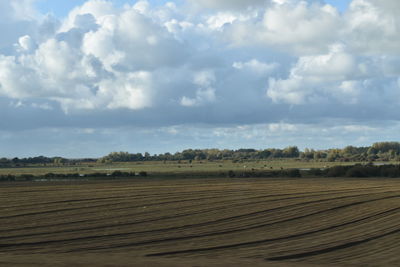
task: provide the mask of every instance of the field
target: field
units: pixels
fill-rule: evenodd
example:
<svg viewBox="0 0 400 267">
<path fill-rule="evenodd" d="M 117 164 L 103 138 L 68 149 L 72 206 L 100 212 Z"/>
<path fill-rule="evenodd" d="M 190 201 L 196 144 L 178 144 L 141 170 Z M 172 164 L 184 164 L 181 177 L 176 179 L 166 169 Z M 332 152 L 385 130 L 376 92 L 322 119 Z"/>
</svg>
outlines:
<svg viewBox="0 0 400 267">
<path fill-rule="evenodd" d="M 49 173 L 59 173 L 63 174 L 74 173 L 80 173 L 85 174 L 99 172 L 110 173 L 117 170 L 125 172 L 137 172 L 144 171 L 154 175 L 165 174 L 169 175 L 174 174 L 189 173 L 226 172 L 230 170 L 239 171 L 255 169 L 260 170 L 276 170 L 294 168 L 304 169 L 313 168 L 322 168 L 331 167 L 337 165 L 353 165 L 358 162 L 333 162 L 301 161 L 290 159 L 284 159 L 280 160 L 253 161 L 235 162 L 230 160 L 224 161 L 194 161 L 190 163 L 187 161 L 177 162 L 179 161 L 162 162 L 152 161 L 104 164 L 100 163 L 85 163 L 78 165 L 70 166 L 64 165 L 60 166 L 49 164 L 45 166 L 40 164 L 30 166 L 21 168 L 0 168 L 0 175 L 5 175 L 10 174 L 17 175 L 24 174 L 43 175 Z M 376 164 L 389 164 L 390 162 L 381 163 L 376 161 Z M 398 162 L 391 163 L 398 164 Z"/>
<path fill-rule="evenodd" d="M 121 181 L 0 183 L 0 266 L 55 266 L 133 266 L 337 266 L 400 266 L 400 179 L 228 179 L 138 179 Z"/>
</svg>

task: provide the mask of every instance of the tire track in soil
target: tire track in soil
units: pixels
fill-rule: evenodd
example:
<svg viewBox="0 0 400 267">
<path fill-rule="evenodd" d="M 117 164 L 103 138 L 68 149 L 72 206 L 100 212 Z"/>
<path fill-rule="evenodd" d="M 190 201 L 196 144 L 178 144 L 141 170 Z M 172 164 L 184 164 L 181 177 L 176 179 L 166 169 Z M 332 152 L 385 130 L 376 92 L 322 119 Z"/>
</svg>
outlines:
<svg viewBox="0 0 400 267">
<path fill-rule="evenodd" d="M 39 212 L 35 212 L 18 214 L 7 216 L 0 217 L 0 220 L 5 219 L 20 218 L 18 217 L 31 216 L 49 214 L 53 213 L 69 211 L 78 210 L 90 209 L 94 208 L 103 207 L 114 206 L 118 205 L 122 203 L 129 203 L 127 200 L 123 202 L 116 203 L 102 204 L 83 207 L 66 208 L 62 209 L 48 210 Z M 145 205 L 148 207 L 151 206 L 155 206 L 165 204 L 169 204 L 185 202 L 196 200 L 197 199 L 186 199 L 184 200 L 166 201 L 149 204 L 144 204 L 132 206 L 130 208 L 144 207 L 142 206 Z M 210 197 L 211 196 L 207 196 L 201 199 L 207 199 L 220 198 L 220 196 Z M 100 211 L 95 211 L 92 213 L 97 213 Z M 126 200 L 126 197 L 121 199 Z M 173 197 L 174 199 L 180 197 Z M 90 214 L 87 212 L 85 212 L 85 214 Z M 140 198 L 135 196 L 134 198 Z M 171 199 L 169 198 L 171 197 L 167 198 L 165 199 Z M 73 214 L 76 215 L 80 215 L 78 214 Z M 117 210 L 119 209 L 115 209 L 113 210 Z"/>
<path fill-rule="evenodd" d="M 102 221 L 106 219 L 113 219 L 130 216 L 134 216 L 150 214 L 155 211 L 150 211 L 148 212 L 143 212 L 111 217 L 112 218 L 102 218 L 95 220 L 91 220 L 91 219 L 74 222 L 71 222 L 59 224 L 53 224 L 49 225 L 28 227 L 22 228 L 12 229 L 0 230 L 0 233 L 3 232 L 17 231 L 30 229 L 34 229 L 46 227 L 58 226 L 65 225 L 69 225 L 75 223 Z M 263 203 L 266 201 L 258 201 L 256 202 L 252 202 L 226 205 L 221 207 L 215 207 L 203 210 L 199 212 L 173 216 L 167 218 L 165 217 L 161 217 L 160 220 L 173 218 L 177 216 L 181 217 L 200 214 L 215 210 L 215 208 L 223 209 L 235 206 L 240 206 L 251 205 Z M 293 195 L 294 194 L 278 194 L 276 195 L 260 196 L 252 197 L 248 197 L 240 199 L 236 199 L 233 201 L 247 200 L 251 199 L 266 198 L 282 196 Z M 146 207 L 177 203 L 189 201 L 194 201 L 192 199 L 175 202 L 164 202 L 154 203 L 146 206 Z M 121 208 L 113 209 L 116 210 L 121 210 L 139 208 L 144 206 L 142 205 L 135 205 Z M 268 202 L 273 202 L 292 199 L 305 198 L 303 197 L 288 197 L 290 198 L 285 198 L 269 200 Z M 214 204 L 223 203 L 232 201 L 232 198 L 227 200 L 214 202 L 215 203 L 204 203 L 208 206 Z M 207 200 L 217 198 L 221 198 L 218 196 L 216 197 L 209 197 L 194 199 L 197 200 Z M 308 195 L 305 197 L 313 197 L 331 195 L 329 194 L 318 194 L 314 195 Z M 95 214 L 100 211 L 94 211 L 92 212 L 84 212 L 84 214 Z M 198 207 L 198 204 L 195 204 L 191 206 L 187 206 L 184 208 Z M 140 221 L 138 222 L 134 222 L 134 224 L 141 223 Z M 385 193 L 392 192 L 390 191 L 384 192 Z M 120 203 L 115 203 L 113 204 L 117 205 Z M 85 230 L 92 230 L 90 229 L 82 229 Z M 143 221 L 144 223 L 149 221 Z M 47 234 L 45 233 L 39 233 L 42 234 Z M 155 219 L 155 221 L 159 219 Z"/>
<path fill-rule="evenodd" d="M 290 238 L 299 237 L 332 229 L 355 223 L 366 220 L 372 217 L 379 215 L 390 213 L 400 210 L 400 208 L 396 208 L 394 209 L 353 221 L 350 222 L 332 226 L 322 229 L 310 231 L 305 233 L 297 234 L 289 236 L 260 240 L 253 241 L 234 244 L 219 246 L 203 248 L 183 250 L 177 251 L 163 252 L 145 255 L 148 256 L 164 256 L 197 252 L 207 251 L 221 249 L 242 247 L 252 245 L 258 245 L 263 243 L 275 241 L 282 240 Z M 318 212 L 313 213 L 285 220 L 263 225 L 263 227 L 281 223 L 295 220 L 300 219 L 319 214 L 339 209 L 372 202 L 386 199 L 400 197 L 399 195 L 394 197 L 389 197 L 380 199 L 376 199 L 368 201 L 354 203 L 345 205 L 338 207 L 332 208 Z M 171 238 L 167 240 L 161 240 L 161 242 L 170 241 L 175 241 L 179 240 L 186 239 L 186 236 L 181 238 Z M 197 236 L 193 236 L 193 238 L 202 237 L 206 237 L 209 235 L 201 235 Z M 210 235 L 219 235 L 219 233 L 214 233 Z M 237 232 L 233 230 L 228 232 L 230 233 Z M 157 240 L 152 241 L 157 243 Z M 253 228 L 258 228 L 257 226 Z M 246 228 L 242 230 L 247 230 Z"/>
<path fill-rule="evenodd" d="M 95 200 L 122 199 L 138 199 L 143 200 L 143 196 L 147 196 L 147 198 L 154 199 L 154 197 L 158 197 L 161 196 L 165 197 L 162 199 L 170 199 L 171 197 L 172 196 L 164 196 L 167 195 L 171 195 L 170 193 L 168 194 L 151 194 L 151 196 L 145 194 L 143 195 L 125 196 L 121 196 L 115 197 L 113 196 L 101 198 L 83 199 L 65 200 L 57 201 L 42 203 L 27 204 L 23 205 L 18 205 L 2 207 L 3 208 L 14 208 L 25 207 L 27 208 L 32 207 L 36 207 L 39 205 L 44 205 L 49 204 L 47 205 L 54 204 L 59 204 L 64 203 L 75 202 Z M 176 194 L 174 194 L 171 198 L 175 198 L 182 197 L 182 195 L 176 196 Z M 205 192 L 204 191 L 205 197 L 205 199 L 208 195 L 210 198 L 209 193 Z M 188 197 L 194 195 L 192 194 L 187 193 Z M 216 192 L 214 193 L 219 193 L 220 191 Z M 25 214 L 21 214 L 22 217 Z M 4 217 L 0 217 L 1 220 Z M 15 214 L 18 215 L 20 214 Z"/>
<path fill-rule="evenodd" d="M 7 248 L 32 247 L 43 245 L 48 245 L 66 242 L 77 241 L 84 241 L 96 239 L 115 237 L 126 236 L 130 234 L 138 234 L 136 233 L 121 233 L 117 234 L 103 235 L 99 236 L 97 235 L 75 238 L 64 239 L 58 240 L 52 240 L 36 242 L 31 242 L 12 244 L 0 244 L 0 248 Z M 198 252 L 214 250 L 219 249 L 234 248 L 252 245 L 256 245 L 271 241 L 269 238 L 264 240 L 260 240 L 241 243 L 219 246 L 204 248 L 185 250 L 165 252 L 145 255 L 148 256 L 163 256 L 181 254 Z M 176 238 L 159 239 L 127 244 L 115 245 L 109 248 L 101 247 L 88 248 L 82 249 L 70 250 L 67 252 L 77 252 L 85 250 L 87 251 L 92 250 L 114 249 L 115 248 L 132 247 L 157 243 L 175 241 L 187 239 L 187 237 L 174 237 Z M 329 211 L 333 210 L 372 202 L 387 199 L 400 197 L 400 195 L 395 195 L 397 196 L 392 196 L 376 199 L 347 204 L 342 206 L 328 209 Z M 307 217 L 307 215 L 299 217 Z M 310 216 L 314 214 L 308 215 Z"/>
<path fill-rule="evenodd" d="M 396 211 L 400 210 L 400 208 L 395 208 L 395 209 L 352 221 L 345 223 L 324 228 L 307 232 L 286 236 L 268 239 L 246 242 L 234 244 L 219 246 L 185 250 L 165 252 L 147 254 L 146 257 L 154 257 L 167 256 L 192 253 L 234 248 L 243 247 L 247 247 L 256 245 L 260 245 L 271 242 L 286 240 L 288 239 L 301 237 L 334 229 L 360 222 L 371 219 L 375 217 L 379 217 L 376 219 L 381 219 L 386 214 L 387 216 Z M 340 248 L 344 249 L 345 248 L 371 241 L 376 239 L 384 237 L 388 235 L 400 232 L 400 228 L 390 232 L 379 236 L 368 238 L 364 240 L 351 242 L 349 243 L 315 251 L 308 252 L 289 255 L 276 257 L 267 258 L 264 260 L 271 261 L 281 261 L 286 260 L 303 258 L 331 252 Z"/>
<path fill-rule="evenodd" d="M 360 245 L 389 236 L 395 234 L 400 233 L 400 228 L 391 231 L 387 233 L 375 236 L 360 240 L 350 242 L 339 245 L 317 250 L 301 253 L 282 256 L 266 258 L 265 260 L 270 261 L 281 261 L 298 259 L 310 257 L 337 251 L 338 250 L 349 248 Z"/>
<path fill-rule="evenodd" d="M 91 227 L 74 229 L 66 230 L 55 232 L 44 232 L 27 235 L 21 234 L 23 235 L 5 236 L 1 237 L 0 239 L 6 239 L 24 237 L 28 237 L 37 236 L 45 234 L 49 234 L 68 233 L 76 232 L 88 230 L 98 230 L 113 227 L 129 226 L 151 222 L 176 218 L 180 218 L 189 216 L 202 214 L 219 209 L 225 209 L 231 207 L 259 204 L 266 202 L 264 201 L 256 201 L 258 202 L 253 202 L 237 204 L 233 204 L 227 205 L 220 207 L 214 207 L 206 209 L 195 212 L 188 213 L 178 214 L 139 221 L 121 224 L 111 224 L 103 226 Z M 127 215 L 123 216 L 137 216 L 150 214 L 155 212 L 153 210 L 148 212 L 144 212 Z M 180 230 L 188 227 L 197 226 L 192 224 L 192 225 L 176 227 L 166 228 L 169 230 Z M 274 199 L 267 202 L 274 202 L 292 199 L 303 198 L 305 197 L 289 197 L 291 198 Z M 198 204 L 194 204 L 194 205 L 186 207 L 184 208 L 198 207 Z M 279 208 L 284 208 L 291 207 L 290 206 L 278 207 Z M 142 205 L 133 207 L 135 208 L 142 207 Z M 8 232 L 12 230 L 4 230 L 4 232 Z M 87 221 L 93 222 L 93 220 L 84 220 Z M 69 224 L 71 223 L 63 223 L 62 225 Z M 322 195 L 312 195 L 313 197 Z M 346 197 L 355 197 L 353 195 Z M 205 205 L 210 205 L 210 203 L 206 203 Z M 95 211 L 91 213 L 96 213 L 99 211 Z M 53 226 L 54 225 L 49 225 L 45 227 Z M 261 198 L 259 197 L 252 197 L 255 198 Z M 226 200 L 221 203 L 227 202 Z M 103 218 L 98 220 L 104 220 Z M 166 231 L 163 228 L 162 231 Z M 245 200 L 250 199 L 249 197 Z M 393 191 L 388 191 L 387 193 Z M 380 192 L 376 194 L 381 194 Z M 243 200 L 242 198 L 238 200 Z M 229 202 L 232 200 L 228 200 Z M 320 202 L 320 200 L 317 201 Z"/>
</svg>

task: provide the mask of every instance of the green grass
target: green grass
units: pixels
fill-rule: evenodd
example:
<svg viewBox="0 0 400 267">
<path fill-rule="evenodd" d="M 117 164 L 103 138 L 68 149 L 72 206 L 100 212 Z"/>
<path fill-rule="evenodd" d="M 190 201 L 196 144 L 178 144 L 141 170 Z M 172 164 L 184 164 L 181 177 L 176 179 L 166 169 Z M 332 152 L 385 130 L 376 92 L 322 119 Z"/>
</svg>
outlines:
<svg viewBox="0 0 400 267">
<path fill-rule="evenodd" d="M 127 172 L 136 172 L 145 171 L 149 173 L 160 173 L 164 174 L 169 173 L 185 173 L 196 172 L 200 173 L 205 172 L 226 172 L 230 170 L 237 171 L 241 171 L 254 169 L 259 170 L 275 170 L 295 168 L 303 169 L 314 168 L 320 168 L 331 167 L 337 165 L 353 165 L 358 162 L 318 162 L 312 161 L 308 162 L 295 160 L 285 160 L 263 161 L 248 161 L 237 163 L 230 161 L 217 161 L 213 162 L 203 161 L 194 161 L 190 163 L 186 161 L 179 162 L 140 162 L 122 163 L 102 164 L 94 163 L 75 166 L 55 166 L 51 165 L 45 166 L 41 165 L 37 165 L 21 168 L 0 168 L 0 175 L 5 175 L 10 174 L 17 175 L 24 174 L 43 175 L 49 173 L 60 173 L 64 174 L 71 173 L 78 173 L 85 174 L 99 172 L 110 173 L 116 170 Z"/>
</svg>

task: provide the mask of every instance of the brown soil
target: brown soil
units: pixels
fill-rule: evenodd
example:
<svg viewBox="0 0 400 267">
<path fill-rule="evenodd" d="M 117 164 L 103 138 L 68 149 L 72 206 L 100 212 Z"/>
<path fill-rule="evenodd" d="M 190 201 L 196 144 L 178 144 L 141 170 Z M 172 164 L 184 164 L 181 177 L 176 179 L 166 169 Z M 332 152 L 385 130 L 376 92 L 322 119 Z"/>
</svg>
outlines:
<svg viewBox="0 0 400 267">
<path fill-rule="evenodd" d="M 126 181 L 15 183 L 0 183 L 0 266 L 235 266 L 400 266 L 400 180 L 390 179 L 233 179 L 144 180 Z"/>
</svg>

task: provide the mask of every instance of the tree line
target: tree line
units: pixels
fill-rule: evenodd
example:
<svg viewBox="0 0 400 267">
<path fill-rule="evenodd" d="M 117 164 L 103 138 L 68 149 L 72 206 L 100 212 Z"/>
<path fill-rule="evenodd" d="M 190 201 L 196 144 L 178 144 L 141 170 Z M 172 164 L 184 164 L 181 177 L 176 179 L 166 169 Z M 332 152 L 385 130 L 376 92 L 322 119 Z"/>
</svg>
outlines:
<svg viewBox="0 0 400 267">
<path fill-rule="evenodd" d="M 254 160 L 294 159 L 305 161 L 347 162 L 362 162 L 385 161 L 400 161 L 400 142 L 379 142 L 367 147 L 360 147 L 350 146 L 340 149 L 315 150 L 306 148 L 301 152 L 297 146 L 290 146 L 283 149 L 272 148 L 266 149 L 240 149 L 236 150 L 222 149 L 187 149 L 173 154 L 169 153 L 153 154 L 147 153 L 112 152 L 105 156 L 100 158 L 70 159 L 59 157 L 46 157 L 42 156 L 25 158 L 0 158 L 0 167 L 18 167 L 38 164 L 45 165 L 75 165 L 85 163 L 92 163 L 97 162 L 101 163 L 124 162 L 157 161 L 199 161 L 206 160 L 210 161 L 227 160 L 237 161 Z"/>
<path fill-rule="evenodd" d="M 297 146 L 290 146 L 283 149 L 272 148 L 259 150 L 253 149 L 224 150 L 216 149 L 188 149 L 174 154 L 168 153 L 151 155 L 148 153 L 143 154 L 139 153 L 134 154 L 127 152 L 113 152 L 97 160 L 104 163 L 109 162 L 154 161 L 177 161 L 182 160 L 189 161 L 210 160 L 208 161 L 219 160 L 257 160 L 280 159 L 297 159 L 307 161 L 311 160 L 333 162 L 337 161 L 342 162 L 359 162 L 382 161 L 400 161 L 400 142 L 379 142 L 367 147 L 362 147 L 348 146 L 342 149 L 332 149 L 322 150 L 306 149 L 301 152 Z"/>
</svg>

